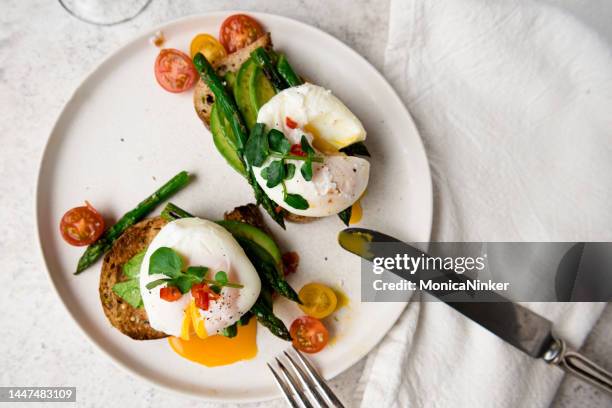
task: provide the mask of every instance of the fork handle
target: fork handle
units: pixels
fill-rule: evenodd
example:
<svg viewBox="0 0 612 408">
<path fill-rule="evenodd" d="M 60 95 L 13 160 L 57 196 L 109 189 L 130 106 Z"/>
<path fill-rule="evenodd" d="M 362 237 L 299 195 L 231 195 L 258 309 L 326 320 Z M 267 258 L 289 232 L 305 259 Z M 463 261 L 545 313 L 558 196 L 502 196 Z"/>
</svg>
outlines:
<svg viewBox="0 0 612 408">
<path fill-rule="evenodd" d="M 550 364 L 558 366 L 567 372 L 611 394 L 612 394 L 612 373 L 595 363 L 578 352 L 568 349 L 564 340 L 555 338 L 553 343 L 548 351 L 544 355 L 544 360 Z"/>
</svg>

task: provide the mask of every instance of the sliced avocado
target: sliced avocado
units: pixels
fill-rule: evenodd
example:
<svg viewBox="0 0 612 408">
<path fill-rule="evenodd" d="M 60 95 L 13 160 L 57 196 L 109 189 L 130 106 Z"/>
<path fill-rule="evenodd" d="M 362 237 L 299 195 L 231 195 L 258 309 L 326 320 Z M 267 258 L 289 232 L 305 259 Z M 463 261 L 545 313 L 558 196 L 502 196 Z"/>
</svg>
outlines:
<svg viewBox="0 0 612 408">
<path fill-rule="evenodd" d="M 227 87 L 232 94 L 233 92 L 235 87 L 236 81 L 236 75 L 234 72 L 230 71 L 228 72 L 227 72 L 224 78 L 226 82 L 226 89 Z"/>
<path fill-rule="evenodd" d="M 232 146 L 231 139 L 235 144 L 236 139 L 228 122 L 217 109 L 215 103 L 212 107 L 211 112 L 210 125 L 210 129 L 213 137 L 213 141 L 217 149 L 220 153 L 232 167 L 242 175 L 246 175 L 246 171 L 242 161 Z"/>
<path fill-rule="evenodd" d="M 269 100 L 275 95 L 275 91 L 272 85 L 265 75 L 261 67 L 257 66 L 255 71 L 251 77 L 251 80 L 249 86 L 249 92 L 252 105 L 256 112 Z"/>
<path fill-rule="evenodd" d="M 249 224 L 238 221 L 228 220 L 218 221 L 216 222 L 226 229 L 235 237 L 245 241 L 251 241 L 264 250 L 273 260 L 274 264 L 278 265 L 282 262 L 280 249 L 272 238 L 260 229 Z"/>
<path fill-rule="evenodd" d="M 249 90 L 249 85 L 252 77 L 258 67 L 255 61 L 250 58 L 240 67 L 236 80 L 236 84 L 234 88 L 234 94 L 236 102 L 249 130 L 253 127 L 256 122 L 257 116 L 257 111 L 251 102 Z"/>
</svg>

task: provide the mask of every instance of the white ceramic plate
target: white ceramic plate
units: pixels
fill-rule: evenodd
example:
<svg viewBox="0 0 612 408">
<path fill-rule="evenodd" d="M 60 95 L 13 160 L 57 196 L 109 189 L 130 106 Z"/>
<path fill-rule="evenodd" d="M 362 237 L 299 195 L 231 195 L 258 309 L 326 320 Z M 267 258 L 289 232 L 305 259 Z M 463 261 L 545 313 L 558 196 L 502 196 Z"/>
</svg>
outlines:
<svg viewBox="0 0 612 408">
<path fill-rule="evenodd" d="M 118 218 L 180 170 L 188 170 L 196 175 L 196 181 L 171 200 L 191 212 L 210 219 L 221 219 L 224 211 L 253 200 L 252 193 L 245 181 L 227 165 L 215 149 L 210 135 L 194 113 L 191 92 L 178 95 L 166 92 L 156 83 L 153 73 L 153 63 L 159 50 L 148 41 L 157 30 L 163 30 L 167 40 L 165 46 L 187 51 L 192 37 L 199 32 L 217 33 L 221 22 L 231 11 L 190 17 L 167 24 L 142 35 L 110 56 L 84 81 L 64 108 L 50 136 L 40 169 L 37 194 L 37 221 L 40 243 L 51 280 L 68 311 L 91 340 L 121 367 L 163 388 L 209 400 L 238 401 L 266 400 L 280 395 L 265 364 L 288 345 L 260 327 L 257 337 L 259 352 L 255 359 L 220 368 L 206 368 L 175 355 L 165 340 L 138 342 L 123 336 L 106 321 L 98 296 L 99 263 L 79 276 L 72 273 L 82 250 L 65 244 L 58 232 L 58 222 L 65 211 L 88 200 L 104 214 Z M 315 82 L 331 89 L 362 121 L 368 133 L 367 144 L 373 156 L 368 194 L 363 201 L 364 217 L 360 225 L 378 229 L 406 240 L 421 242 L 429 240 L 432 217 L 432 196 L 430 176 L 424 148 L 409 114 L 385 79 L 363 58 L 344 44 L 318 29 L 290 19 L 267 14 L 249 13 L 262 22 L 272 34 L 276 48 L 285 52 L 298 72 Z M 331 378 L 345 370 L 367 354 L 392 326 L 404 308 L 404 303 L 360 303 L 360 260 L 341 249 L 335 239 L 343 226 L 336 216 L 308 224 L 289 224 L 286 233 L 275 227 L 274 232 L 284 249 L 298 251 L 301 259 L 299 272 L 291 277 L 290 283 L 298 290 L 305 282 L 320 281 L 342 289 L 350 299 L 350 304 L 327 321 L 335 340 L 322 352 L 313 357 L 326 378 Z M 301 311 L 289 302 L 278 300 L 274 310 L 288 325 Z"/>
</svg>

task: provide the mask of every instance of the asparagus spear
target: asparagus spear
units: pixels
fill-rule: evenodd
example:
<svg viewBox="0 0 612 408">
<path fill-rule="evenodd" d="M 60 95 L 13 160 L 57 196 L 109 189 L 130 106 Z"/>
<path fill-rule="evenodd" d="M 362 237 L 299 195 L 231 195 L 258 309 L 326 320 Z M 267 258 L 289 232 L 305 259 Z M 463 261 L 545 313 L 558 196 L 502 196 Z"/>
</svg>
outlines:
<svg viewBox="0 0 612 408">
<path fill-rule="evenodd" d="M 111 248 L 115 240 L 128 228 L 144 218 L 157 206 L 162 202 L 166 200 L 188 184 L 190 177 L 186 171 L 182 171 L 175 176 L 150 196 L 141 202 L 132 210 L 127 213 L 114 225 L 110 228 L 94 243 L 89 246 L 78 261 L 77 269 L 75 275 L 80 273 L 95 262 Z"/>
<path fill-rule="evenodd" d="M 304 83 L 301 78 L 297 75 L 289 63 L 285 55 L 281 54 L 278 60 L 277 65 L 278 72 L 280 75 L 286 82 L 290 87 L 298 86 Z"/>
<path fill-rule="evenodd" d="M 260 324 L 266 327 L 276 336 L 284 340 L 291 341 L 291 336 L 284 323 L 277 317 L 274 314 L 271 306 L 265 297 L 265 288 L 262 288 L 262 292 L 256 302 L 250 310 L 250 312 L 254 314 Z"/>
<path fill-rule="evenodd" d="M 289 84 L 285 80 L 279 73 L 276 68 L 273 64 L 270 57 L 263 47 L 260 47 L 251 52 L 251 56 L 255 61 L 262 69 L 265 75 L 270 81 L 277 93 L 289 87 Z"/>
<path fill-rule="evenodd" d="M 215 96 L 215 103 L 217 103 L 228 120 L 237 138 L 239 154 L 242 158 L 242 151 L 247 139 L 247 131 L 235 101 L 229 96 L 225 87 L 221 79 L 216 73 L 214 69 L 203 54 L 197 53 L 193 59 L 194 64 L 202 79 L 209 87 Z"/>
</svg>

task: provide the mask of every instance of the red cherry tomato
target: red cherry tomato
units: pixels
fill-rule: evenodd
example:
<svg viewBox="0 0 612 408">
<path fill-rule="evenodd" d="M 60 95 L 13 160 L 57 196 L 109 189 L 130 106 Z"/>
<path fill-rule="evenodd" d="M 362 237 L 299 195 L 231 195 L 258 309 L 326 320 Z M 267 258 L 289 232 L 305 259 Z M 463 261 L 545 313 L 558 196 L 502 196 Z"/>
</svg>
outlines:
<svg viewBox="0 0 612 408">
<path fill-rule="evenodd" d="M 164 300 L 170 302 L 172 302 L 176 301 L 182 297 L 182 294 L 178 288 L 174 286 L 167 286 L 160 289 L 160 298 Z"/>
<path fill-rule="evenodd" d="M 264 35 L 264 31 L 261 25 L 254 19 L 244 14 L 237 14 L 229 17 L 222 23 L 220 30 L 219 39 L 223 46 L 224 46 L 228 53 L 232 53 L 249 45 L 259 38 Z"/>
<path fill-rule="evenodd" d="M 321 321 L 311 316 L 302 316 L 293 321 L 290 328 L 290 332 L 293 344 L 297 349 L 306 353 L 316 353 L 322 350 L 327 344 L 329 340 L 329 333 Z"/>
<path fill-rule="evenodd" d="M 154 68 L 156 80 L 166 90 L 173 93 L 179 93 L 190 89 L 195 83 L 198 77 L 198 74 L 190 58 L 184 53 L 175 49 L 162 49 L 156 59 Z"/>
<path fill-rule="evenodd" d="M 73 208 L 66 212 L 63 216 L 60 223 L 60 231 L 62 236 L 67 243 L 76 246 L 83 246 L 88 245 L 94 242 L 101 236 L 104 231 L 104 221 L 101 215 L 97 212 L 93 206 L 86 201 L 86 205 Z"/>
</svg>

